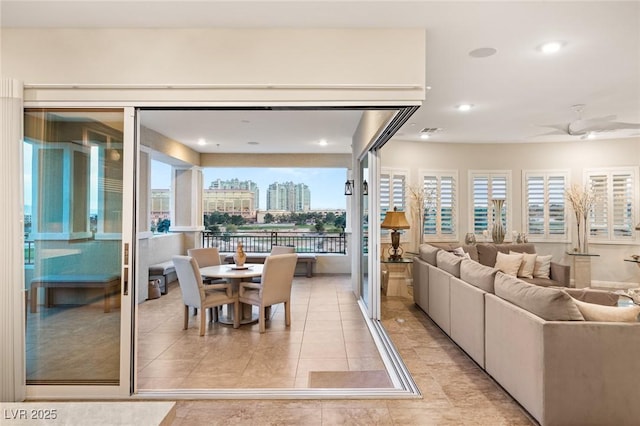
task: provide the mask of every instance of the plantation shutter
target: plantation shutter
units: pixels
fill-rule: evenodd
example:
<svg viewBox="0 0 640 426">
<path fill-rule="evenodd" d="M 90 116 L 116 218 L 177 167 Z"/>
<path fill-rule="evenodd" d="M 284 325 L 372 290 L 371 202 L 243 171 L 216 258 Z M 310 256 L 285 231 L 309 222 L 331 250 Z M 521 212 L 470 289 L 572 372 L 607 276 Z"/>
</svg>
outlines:
<svg viewBox="0 0 640 426">
<path fill-rule="evenodd" d="M 589 216 L 590 237 L 596 240 L 622 241 L 634 239 L 635 213 L 638 206 L 635 194 L 637 193 L 637 168 L 617 168 L 613 169 L 586 170 L 588 187 L 595 193 L 595 205 Z"/>
<path fill-rule="evenodd" d="M 380 176 L 380 223 L 384 220 L 385 214 L 387 210 L 391 210 L 395 207 L 400 211 L 405 211 L 406 203 L 405 191 L 406 183 L 406 172 L 400 171 L 385 171 L 383 170 Z"/>
<path fill-rule="evenodd" d="M 565 193 L 568 177 L 568 172 L 524 172 L 525 192 L 525 217 L 526 232 L 532 239 L 565 239 L 568 235 L 566 213 L 567 214 Z"/>
<path fill-rule="evenodd" d="M 507 213 L 503 217 L 503 224 L 507 230 L 510 222 L 509 214 L 509 188 L 510 174 L 507 172 L 470 172 L 471 177 L 473 215 L 473 221 L 472 226 L 474 234 L 482 234 L 483 231 L 491 229 L 491 226 L 496 219 L 496 212 L 493 211 L 491 199 L 505 199 L 504 207 Z"/>
<path fill-rule="evenodd" d="M 445 239 L 457 238 L 457 202 L 456 197 L 457 187 L 457 172 L 428 172 L 423 177 L 423 187 L 427 204 L 424 214 L 424 234 L 431 237 L 441 237 Z"/>
</svg>

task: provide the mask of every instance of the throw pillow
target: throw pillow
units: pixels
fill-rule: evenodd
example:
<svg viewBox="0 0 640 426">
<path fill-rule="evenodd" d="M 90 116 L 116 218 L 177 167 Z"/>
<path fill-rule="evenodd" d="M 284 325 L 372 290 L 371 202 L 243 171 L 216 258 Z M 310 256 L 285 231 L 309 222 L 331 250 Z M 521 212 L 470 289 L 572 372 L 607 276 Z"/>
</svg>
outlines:
<svg viewBox="0 0 640 426">
<path fill-rule="evenodd" d="M 499 272 L 496 275 L 495 286 L 495 295 L 508 301 L 548 321 L 566 321 L 570 320 L 583 321 L 584 318 L 577 306 L 576 301 L 563 290 L 546 287 L 542 287 L 532 284 L 527 283 L 515 277 Z"/>
<path fill-rule="evenodd" d="M 522 262 L 518 271 L 517 276 L 525 278 L 533 278 L 533 274 L 535 267 L 535 263 L 537 256 L 537 254 L 522 253 L 518 253 L 511 250 L 510 254 L 522 254 L 523 256 Z"/>
<path fill-rule="evenodd" d="M 470 256 L 467 252 L 466 253 L 462 247 L 458 247 L 454 249 L 453 248 L 452 253 L 459 257 L 461 257 L 464 259 L 470 259 Z"/>
<path fill-rule="evenodd" d="M 533 278 L 541 278 L 550 279 L 550 266 L 552 255 L 542 256 L 538 255 L 535 260 L 535 265 L 533 273 Z"/>
<path fill-rule="evenodd" d="M 584 317 L 588 321 L 622 322 L 636 322 L 640 313 L 640 306 L 619 307 L 615 306 L 605 306 L 591 303 L 583 302 L 579 300 L 575 300 L 576 305 Z"/>
<path fill-rule="evenodd" d="M 506 254 L 499 252 L 497 254 L 495 268 L 509 275 L 516 277 L 523 259 L 523 254 Z"/>
</svg>

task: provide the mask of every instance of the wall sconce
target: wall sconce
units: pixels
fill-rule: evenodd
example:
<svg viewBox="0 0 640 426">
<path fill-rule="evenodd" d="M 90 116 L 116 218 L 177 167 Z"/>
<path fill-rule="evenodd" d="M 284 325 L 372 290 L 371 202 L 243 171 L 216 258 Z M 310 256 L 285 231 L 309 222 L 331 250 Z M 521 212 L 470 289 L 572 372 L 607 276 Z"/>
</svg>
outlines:
<svg viewBox="0 0 640 426">
<path fill-rule="evenodd" d="M 364 180 L 363 183 L 363 195 L 368 195 L 368 184 L 366 180 Z"/>
<path fill-rule="evenodd" d="M 406 218 L 404 211 L 399 211 L 394 207 L 394 211 L 387 211 L 384 220 L 381 225 L 381 228 L 386 229 L 392 229 L 391 238 L 392 245 L 389 249 L 389 260 L 394 261 L 398 261 L 402 258 L 403 250 L 400 246 L 400 236 L 399 229 L 409 229 L 410 226 Z"/>
<path fill-rule="evenodd" d="M 344 195 L 352 195 L 353 193 L 354 180 L 348 180 L 345 182 Z"/>
</svg>

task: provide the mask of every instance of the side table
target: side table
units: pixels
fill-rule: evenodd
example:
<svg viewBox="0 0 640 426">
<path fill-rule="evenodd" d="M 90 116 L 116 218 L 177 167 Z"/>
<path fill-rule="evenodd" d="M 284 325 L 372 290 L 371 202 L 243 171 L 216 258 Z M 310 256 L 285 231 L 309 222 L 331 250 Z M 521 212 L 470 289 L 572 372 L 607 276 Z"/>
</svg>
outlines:
<svg viewBox="0 0 640 426">
<path fill-rule="evenodd" d="M 591 286 L 591 258 L 601 256 L 598 254 L 572 252 L 567 252 L 568 255 L 573 257 L 574 283 L 575 288 L 585 288 Z"/>
<path fill-rule="evenodd" d="M 388 258 L 381 259 L 381 264 L 386 275 L 383 280 L 382 291 L 387 296 L 399 296 L 408 297 L 407 280 L 411 280 L 411 266 L 414 261 L 410 258 L 403 258 L 396 260 L 392 260 Z"/>
</svg>

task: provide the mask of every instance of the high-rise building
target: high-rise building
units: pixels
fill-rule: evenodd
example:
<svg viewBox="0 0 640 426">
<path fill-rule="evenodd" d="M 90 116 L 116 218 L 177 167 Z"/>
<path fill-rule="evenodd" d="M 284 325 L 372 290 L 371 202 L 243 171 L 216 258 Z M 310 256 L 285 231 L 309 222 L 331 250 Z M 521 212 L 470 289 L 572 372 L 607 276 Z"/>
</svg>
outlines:
<svg viewBox="0 0 640 426">
<path fill-rule="evenodd" d="M 308 186 L 303 183 L 298 183 L 288 182 L 282 183 L 276 182 L 269 185 L 267 193 L 267 210 L 283 210 L 293 212 L 309 211 L 310 207 L 310 191 Z"/>
<path fill-rule="evenodd" d="M 212 181 L 209 187 L 209 190 L 240 190 L 249 191 L 253 195 L 252 210 L 260 209 L 259 198 L 259 190 L 258 185 L 254 182 L 250 180 L 246 180 L 242 181 L 236 178 L 228 180 L 217 179 Z M 206 211 L 206 203 L 205 205 L 205 213 Z M 204 193 L 207 193 L 206 189 Z"/>
<path fill-rule="evenodd" d="M 235 178 L 228 180 L 215 179 L 211 182 L 209 188 L 204 190 L 203 199 L 203 208 L 204 214 L 209 214 L 214 212 L 227 213 L 232 216 L 239 215 L 247 219 L 255 218 L 256 211 L 259 207 L 259 189 L 257 184 L 250 180 L 242 180 Z"/>
</svg>

